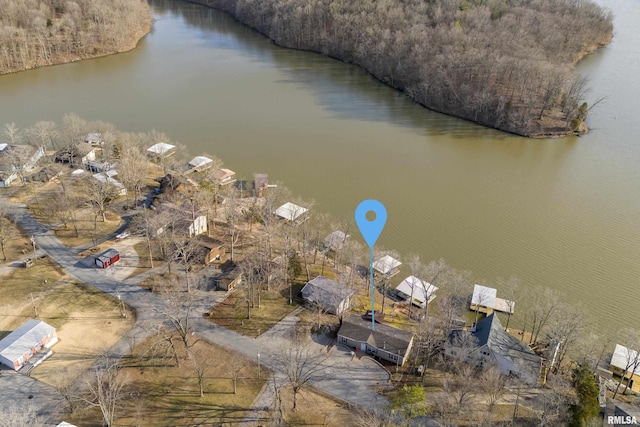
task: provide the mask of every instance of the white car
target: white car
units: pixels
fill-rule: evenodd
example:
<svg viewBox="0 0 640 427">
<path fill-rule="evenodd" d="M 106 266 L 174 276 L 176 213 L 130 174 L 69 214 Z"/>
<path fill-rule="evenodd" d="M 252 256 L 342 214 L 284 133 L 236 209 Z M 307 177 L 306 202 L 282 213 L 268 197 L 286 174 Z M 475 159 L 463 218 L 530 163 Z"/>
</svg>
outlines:
<svg viewBox="0 0 640 427">
<path fill-rule="evenodd" d="M 124 232 L 120 234 L 119 233 L 116 237 L 116 240 L 121 240 L 126 238 L 130 236 L 130 233 L 128 232 Z"/>
</svg>

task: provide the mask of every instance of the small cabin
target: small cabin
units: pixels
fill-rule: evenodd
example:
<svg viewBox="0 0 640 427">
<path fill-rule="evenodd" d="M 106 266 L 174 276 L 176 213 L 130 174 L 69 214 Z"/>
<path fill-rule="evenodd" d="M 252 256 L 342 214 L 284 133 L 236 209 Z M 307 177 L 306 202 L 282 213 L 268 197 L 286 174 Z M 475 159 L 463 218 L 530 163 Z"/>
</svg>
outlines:
<svg viewBox="0 0 640 427">
<path fill-rule="evenodd" d="M 95 259 L 95 264 L 100 268 L 107 268 L 111 266 L 120 261 L 120 255 L 118 251 L 112 248 L 104 252 Z"/>
<path fill-rule="evenodd" d="M 216 285 L 219 289 L 227 291 L 231 291 L 233 288 L 242 283 L 242 274 L 239 269 L 235 268 L 228 270 L 222 275 L 216 279 Z"/>
</svg>

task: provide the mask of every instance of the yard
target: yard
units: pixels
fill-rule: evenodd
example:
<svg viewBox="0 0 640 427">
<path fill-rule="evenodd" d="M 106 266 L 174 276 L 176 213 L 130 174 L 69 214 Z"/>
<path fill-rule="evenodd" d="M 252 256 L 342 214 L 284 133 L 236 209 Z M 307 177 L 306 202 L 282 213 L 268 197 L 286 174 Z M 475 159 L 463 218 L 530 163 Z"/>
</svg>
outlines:
<svg viewBox="0 0 640 427">
<path fill-rule="evenodd" d="M 37 318 L 46 322 L 57 328 L 59 342 L 53 346 L 54 355 L 31 372 L 31 376 L 47 383 L 56 385 L 67 384 L 77 377 L 85 369 L 92 365 L 98 356 L 120 339 L 133 324 L 132 312 L 128 312 L 127 320 L 122 317 L 122 308 L 115 299 L 93 288 L 77 282 L 64 275 L 56 264 L 47 257 L 35 259 L 33 268 L 17 268 L 0 279 L 0 312 L 5 313 L 0 319 L 0 335 L 4 336 L 30 318 Z"/>
<path fill-rule="evenodd" d="M 131 426 L 146 425 L 150 426 L 209 425 L 236 424 L 245 417 L 269 374 L 262 366 L 262 379 L 258 379 L 258 366 L 238 354 L 231 353 L 220 347 L 203 342 L 197 342 L 191 349 L 191 358 L 187 358 L 184 347 L 179 344 L 180 338 L 175 336 L 176 346 L 181 366 L 177 366 L 173 357 L 167 357 L 166 348 L 157 345 L 157 337 L 149 337 L 134 348 L 131 357 L 124 361 L 120 372 L 127 380 L 124 396 L 121 400 L 122 408 L 117 411 L 116 426 Z M 101 421 L 100 411 L 94 408 L 84 413 L 70 414 L 68 421 L 81 425 L 99 425 Z M 198 365 L 202 367 L 203 396 L 201 398 L 197 370 Z M 236 393 L 234 393 L 234 371 L 236 379 Z"/>
<path fill-rule="evenodd" d="M 281 292 L 260 290 L 260 307 L 251 308 L 251 317 L 247 318 L 246 288 L 239 288 L 232 293 L 221 303 L 217 305 L 209 311 L 209 320 L 217 324 L 249 337 L 256 337 L 265 332 L 298 307 L 301 303 L 294 298 L 302 288 L 302 284 L 292 286 L 293 304 L 289 305 L 289 293 L 288 288 Z"/>
<path fill-rule="evenodd" d="M 8 220 L 7 220 L 1 225 L 7 229 L 4 233 L 8 238 L 4 243 L 4 254 L 0 251 L 0 266 L 9 264 L 13 261 L 23 258 L 33 251 L 33 247 L 29 237 L 25 235 L 20 228 L 14 223 Z"/>
</svg>

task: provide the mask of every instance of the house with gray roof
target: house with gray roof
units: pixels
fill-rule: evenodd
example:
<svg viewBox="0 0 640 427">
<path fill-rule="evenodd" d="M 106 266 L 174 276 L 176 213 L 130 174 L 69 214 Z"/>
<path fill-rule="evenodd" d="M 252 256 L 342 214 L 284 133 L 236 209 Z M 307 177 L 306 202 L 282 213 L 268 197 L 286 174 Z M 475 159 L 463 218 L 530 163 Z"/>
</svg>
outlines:
<svg viewBox="0 0 640 427">
<path fill-rule="evenodd" d="M 302 296 L 307 303 L 318 306 L 328 313 L 340 315 L 350 306 L 350 298 L 356 292 L 344 286 L 333 280 L 321 275 L 308 282 L 301 290 Z"/>
<path fill-rule="evenodd" d="M 525 344 L 505 330 L 496 314 L 494 312 L 477 324 L 475 330 L 469 331 L 454 331 L 450 337 L 455 346 L 446 352 L 449 357 L 455 357 L 459 355 L 456 351 L 455 347 L 456 338 L 466 338 L 462 335 L 469 334 L 476 339 L 476 346 L 468 352 L 464 352 L 464 356 L 469 363 L 473 363 L 479 367 L 484 367 L 492 364 L 496 365 L 502 375 L 515 375 L 527 383 L 535 385 L 540 378 L 542 366 L 542 358 L 536 354 Z"/>
<path fill-rule="evenodd" d="M 34 319 L 30 319 L 1 340 L 0 341 L 0 363 L 18 371 L 32 359 L 39 352 L 44 349 L 43 356 L 36 359 L 38 363 L 53 353 L 48 349 L 58 341 L 57 333 L 54 327 L 40 320 Z"/>
<path fill-rule="evenodd" d="M 356 314 L 351 314 L 344 318 L 338 334 L 338 343 L 345 345 L 358 351 L 362 351 L 375 357 L 395 363 L 400 366 L 404 364 L 412 347 L 413 341 L 413 333 L 402 329 L 397 328 L 381 323 L 375 323 L 375 330 L 371 329 L 371 320 L 366 320 L 361 316 Z"/>
</svg>

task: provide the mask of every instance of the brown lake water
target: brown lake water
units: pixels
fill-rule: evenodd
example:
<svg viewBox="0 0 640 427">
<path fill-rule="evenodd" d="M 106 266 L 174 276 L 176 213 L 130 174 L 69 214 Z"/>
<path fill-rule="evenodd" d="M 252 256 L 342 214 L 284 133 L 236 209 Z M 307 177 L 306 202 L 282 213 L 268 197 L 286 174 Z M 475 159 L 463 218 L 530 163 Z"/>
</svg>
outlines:
<svg viewBox="0 0 640 427">
<path fill-rule="evenodd" d="M 0 77 L 0 122 L 29 126 L 39 120 L 59 121 L 66 112 L 74 112 L 85 118 L 113 122 L 119 129 L 134 131 L 160 130 L 187 146 L 193 155 L 206 151 L 217 155 L 241 177 L 250 178 L 254 172 L 268 172 L 272 181 L 281 181 L 300 197 L 316 200 L 316 209 L 340 217 L 352 217 L 356 205 L 365 198 L 377 198 L 388 207 L 388 223 L 378 243 L 403 255 L 419 254 L 423 260 L 443 258 L 456 267 L 472 271 L 476 281 L 491 285 L 497 277 L 518 276 L 523 285 L 542 284 L 570 295 L 570 299 L 585 304 L 600 325 L 640 327 L 637 314 L 640 303 L 640 145 L 638 141 L 640 98 L 640 32 L 640 9 L 633 0 L 611 0 L 605 4 L 615 12 L 615 38 L 609 47 L 583 60 L 578 70 L 591 78 L 589 100 L 607 96 L 590 115 L 591 132 L 587 136 L 552 140 L 530 140 L 494 131 L 424 109 L 356 67 L 313 54 L 282 49 L 221 12 L 174 0 L 151 0 L 156 20 L 153 30 L 134 51 L 99 59 L 38 69 Z"/>
</svg>

